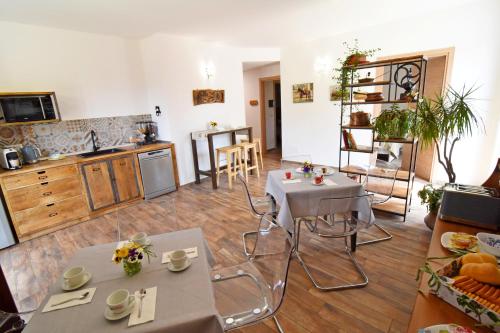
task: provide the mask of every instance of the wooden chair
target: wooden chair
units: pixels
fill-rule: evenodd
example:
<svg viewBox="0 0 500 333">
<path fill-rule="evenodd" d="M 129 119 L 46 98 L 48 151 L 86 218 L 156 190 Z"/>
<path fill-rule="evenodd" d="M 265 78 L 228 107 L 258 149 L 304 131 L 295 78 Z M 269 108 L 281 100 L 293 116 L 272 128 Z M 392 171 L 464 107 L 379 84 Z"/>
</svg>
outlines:
<svg viewBox="0 0 500 333">
<path fill-rule="evenodd" d="M 245 177 L 245 179 L 248 183 L 248 171 L 252 170 L 256 170 L 257 177 L 261 178 L 260 177 L 257 155 L 257 147 L 256 143 L 243 142 L 237 145 L 237 146 L 241 147 L 243 155 L 243 165 L 242 165 Z M 252 165 L 248 165 L 250 154 L 252 154 Z"/>
<path fill-rule="evenodd" d="M 264 168 L 263 162 L 262 151 L 261 139 L 259 138 L 253 138 L 252 141 L 252 143 L 256 144 L 256 151 L 259 157 L 261 168 L 262 171 Z M 241 140 L 241 143 L 249 142 L 249 140 L 248 139 L 245 139 Z"/>
<path fill-rule="evenodd" d="M 225 172 L 228 176 L 228 181 L 229 189 L 232 189 L 232 184 L 233 176 L 235 180 L 239 170 L 242 170 L 241 159 L 241 147 L 238 145 L 234 145 L 216 149 L 216 166 L 217 184 L 219 184 L 220 174 Z M 226 168 L 222 170 L 220 168 L 220 160 L 221 154 L 226 154 Z"/>
</svg>

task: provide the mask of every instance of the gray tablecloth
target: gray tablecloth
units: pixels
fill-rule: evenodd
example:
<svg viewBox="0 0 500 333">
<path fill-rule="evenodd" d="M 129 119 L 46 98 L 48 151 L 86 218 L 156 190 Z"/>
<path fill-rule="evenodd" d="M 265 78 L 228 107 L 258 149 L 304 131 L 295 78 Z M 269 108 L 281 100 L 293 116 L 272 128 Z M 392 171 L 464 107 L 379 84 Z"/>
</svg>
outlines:
<svg viewBox="0 0 500 333">
<path fill-rule="evenodd" d="M 268 173 L 266 188 L 266 192 L 272 195 L 280 207 L 280 209 L 277 219 L 279 223 L 292 233 L 294 229 L 294 219 L 302 217 L 315 216 L 319 213 L 324 214 L 328 212 L 318 212 L 319 203 L 322 198 L 337 197 L 345 197 L 356 196 L 365 194 L 365 190 L 361 184 L 352 180 L 341 173 L 335 173 L 324 178 L 330 180 L 337 184 L 332 186 L 323 185 L 321 186 L 316 186 L 312 184 L 312 178 L 305 178 L 303 174 L 291 170 L 295 178 L 302 181 L 298 183 L 283 183 L 283 179 L 285 174 L 285 170 L 273 170 Z M 363 200 L 359 206 L 355 207 L 348 207 L 359 212 L 361 218 L 366 220 L 369 215 L 371 224 L 375 219 L 369 205 L 368 200 Z M 345 206 L 340 206 L 336 209 L 341 212 L 346 208 Z M 349 201 L 340 204 L 349 205 Z"/>
<path fill-rule="evenodd" d="M 116 243 L 101 245 L 79 250 L 67 266 L 84 265 L 93 276 L 91 280 L 85 287 L 97 287 L 92 303 L 44 313 L 40 313 L 49 296 L 44 301 L 23 332 L 64 333 L 96 333 L 101 332 L 160 333 L 219 333 L 223 332 L 221 320 L 216 310 L 211 281 L 209 261 L 213 259 L 199 228 L 180 231 L 153 236 L 151 238 L 157 257 L 151 259 L 150 265 L 145 258 L 142 271 L 132 277 L 127 277 L 124 273 L 121 265 L 114 264 L 111 259 Z M 124 288 L 133 291 L 154 286 L 158 286 L 155 321 L 128 328 L 128 318 L 112 322 L 104 318 L 107 296 L 116 289 Z M 198 246 L 198 258 L 192 259 L 192 265 L 186 271 L 175 273 L 168 271 L 165 264 L 161 264 L 161 254 L 166 251 Z M 50 295 L 62 292 L 60 279 L 50 290 Z"/>
</svg>

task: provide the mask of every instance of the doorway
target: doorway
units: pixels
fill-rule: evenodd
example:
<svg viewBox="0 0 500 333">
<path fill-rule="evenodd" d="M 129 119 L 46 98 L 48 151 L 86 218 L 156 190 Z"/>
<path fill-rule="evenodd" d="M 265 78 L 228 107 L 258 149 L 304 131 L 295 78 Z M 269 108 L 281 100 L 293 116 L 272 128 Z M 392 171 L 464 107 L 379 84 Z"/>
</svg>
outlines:
<svg viewBox="0 0 500 333">
<path fill-rule="evenodd" d="M 281 109 L 281 103 L 280 76 L 273 76 L 275 77 L 260 78 L 260 102 L 261 134 L 263 150 L 268 151 L 275 150 L 280 151 L 282 142 Z"/>
</svg>

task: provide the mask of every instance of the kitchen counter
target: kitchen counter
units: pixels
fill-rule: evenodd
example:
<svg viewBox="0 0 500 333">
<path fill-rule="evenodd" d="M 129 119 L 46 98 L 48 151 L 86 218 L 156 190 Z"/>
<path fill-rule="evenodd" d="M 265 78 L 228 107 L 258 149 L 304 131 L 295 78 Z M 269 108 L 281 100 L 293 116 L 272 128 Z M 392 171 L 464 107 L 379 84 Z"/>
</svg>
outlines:
<svg viewBox="0 0 500 333">
<path fill-rule="evenodd" d="M 494 332 L 488 328 L 475 326 L 478 322 L 436 296 L 429 293 L 429 289 L 427 285 L 428 276 L 426 273 L 418 286 L 424 293 L 418 293 L 408 328 L 408 333 L 416 333 L 419 329 L 439 324 L 444 324 L 453 323 L 471 328 L 478 333 Z M 441 246 L 441 235 L 446 232 L 463 232 L 476 235 L 475 234 L 486 230 L 469 226 L 444 221 L 437 219 L 433 233 L 427 257 L 441 257 L 453 254 Z M 436 264 L 432 264 L 434 270 L 447 263 L 443 260 Z"/>
<path fill-rule="evenodd" d="M 67 156 L 63 159 L 57 160 L 50 160 L 46 159 L 34 164 L 25 164 L 21 169 L 13 170 L 0 169 L 0 178 L 15 175 L 36 171 L 49 168 L 80 163 L 86 163 L 116 157 L 133 153 L 140 153 L 165 148 L 169 148 L 174 145 L 170 142 L 161 142 L 157 143 L 136 147 L 133 145 L 120 147 L 116 147 L 125 151 L 89 157 L 86 158 L 78 156 L 78 154 Z"/>
</svg>

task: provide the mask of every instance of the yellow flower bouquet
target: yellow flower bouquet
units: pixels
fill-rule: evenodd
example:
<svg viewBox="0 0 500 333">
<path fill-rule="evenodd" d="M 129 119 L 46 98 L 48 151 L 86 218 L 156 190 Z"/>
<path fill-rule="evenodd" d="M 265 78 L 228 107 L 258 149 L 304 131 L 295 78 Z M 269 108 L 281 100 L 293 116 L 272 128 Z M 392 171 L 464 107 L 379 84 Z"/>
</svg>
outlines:
<svg viewBox="0 0 500 333">
<path fill-rule="evenodd" d="M 151 256 L 155 257 L 156 256 L 152 249 L 151 244 L 146 245 L 142 245 L 138 243 L 130 241 L 126 243 L 121 247 L 116 249 L 114 254 L 113 261 L 117 264 L 122 263 L 125 273 L 130 276 L 134 275 L 141 271 L 142 267 L 142 261 L 146 255 L 149 263 Z"/>
</svg>

